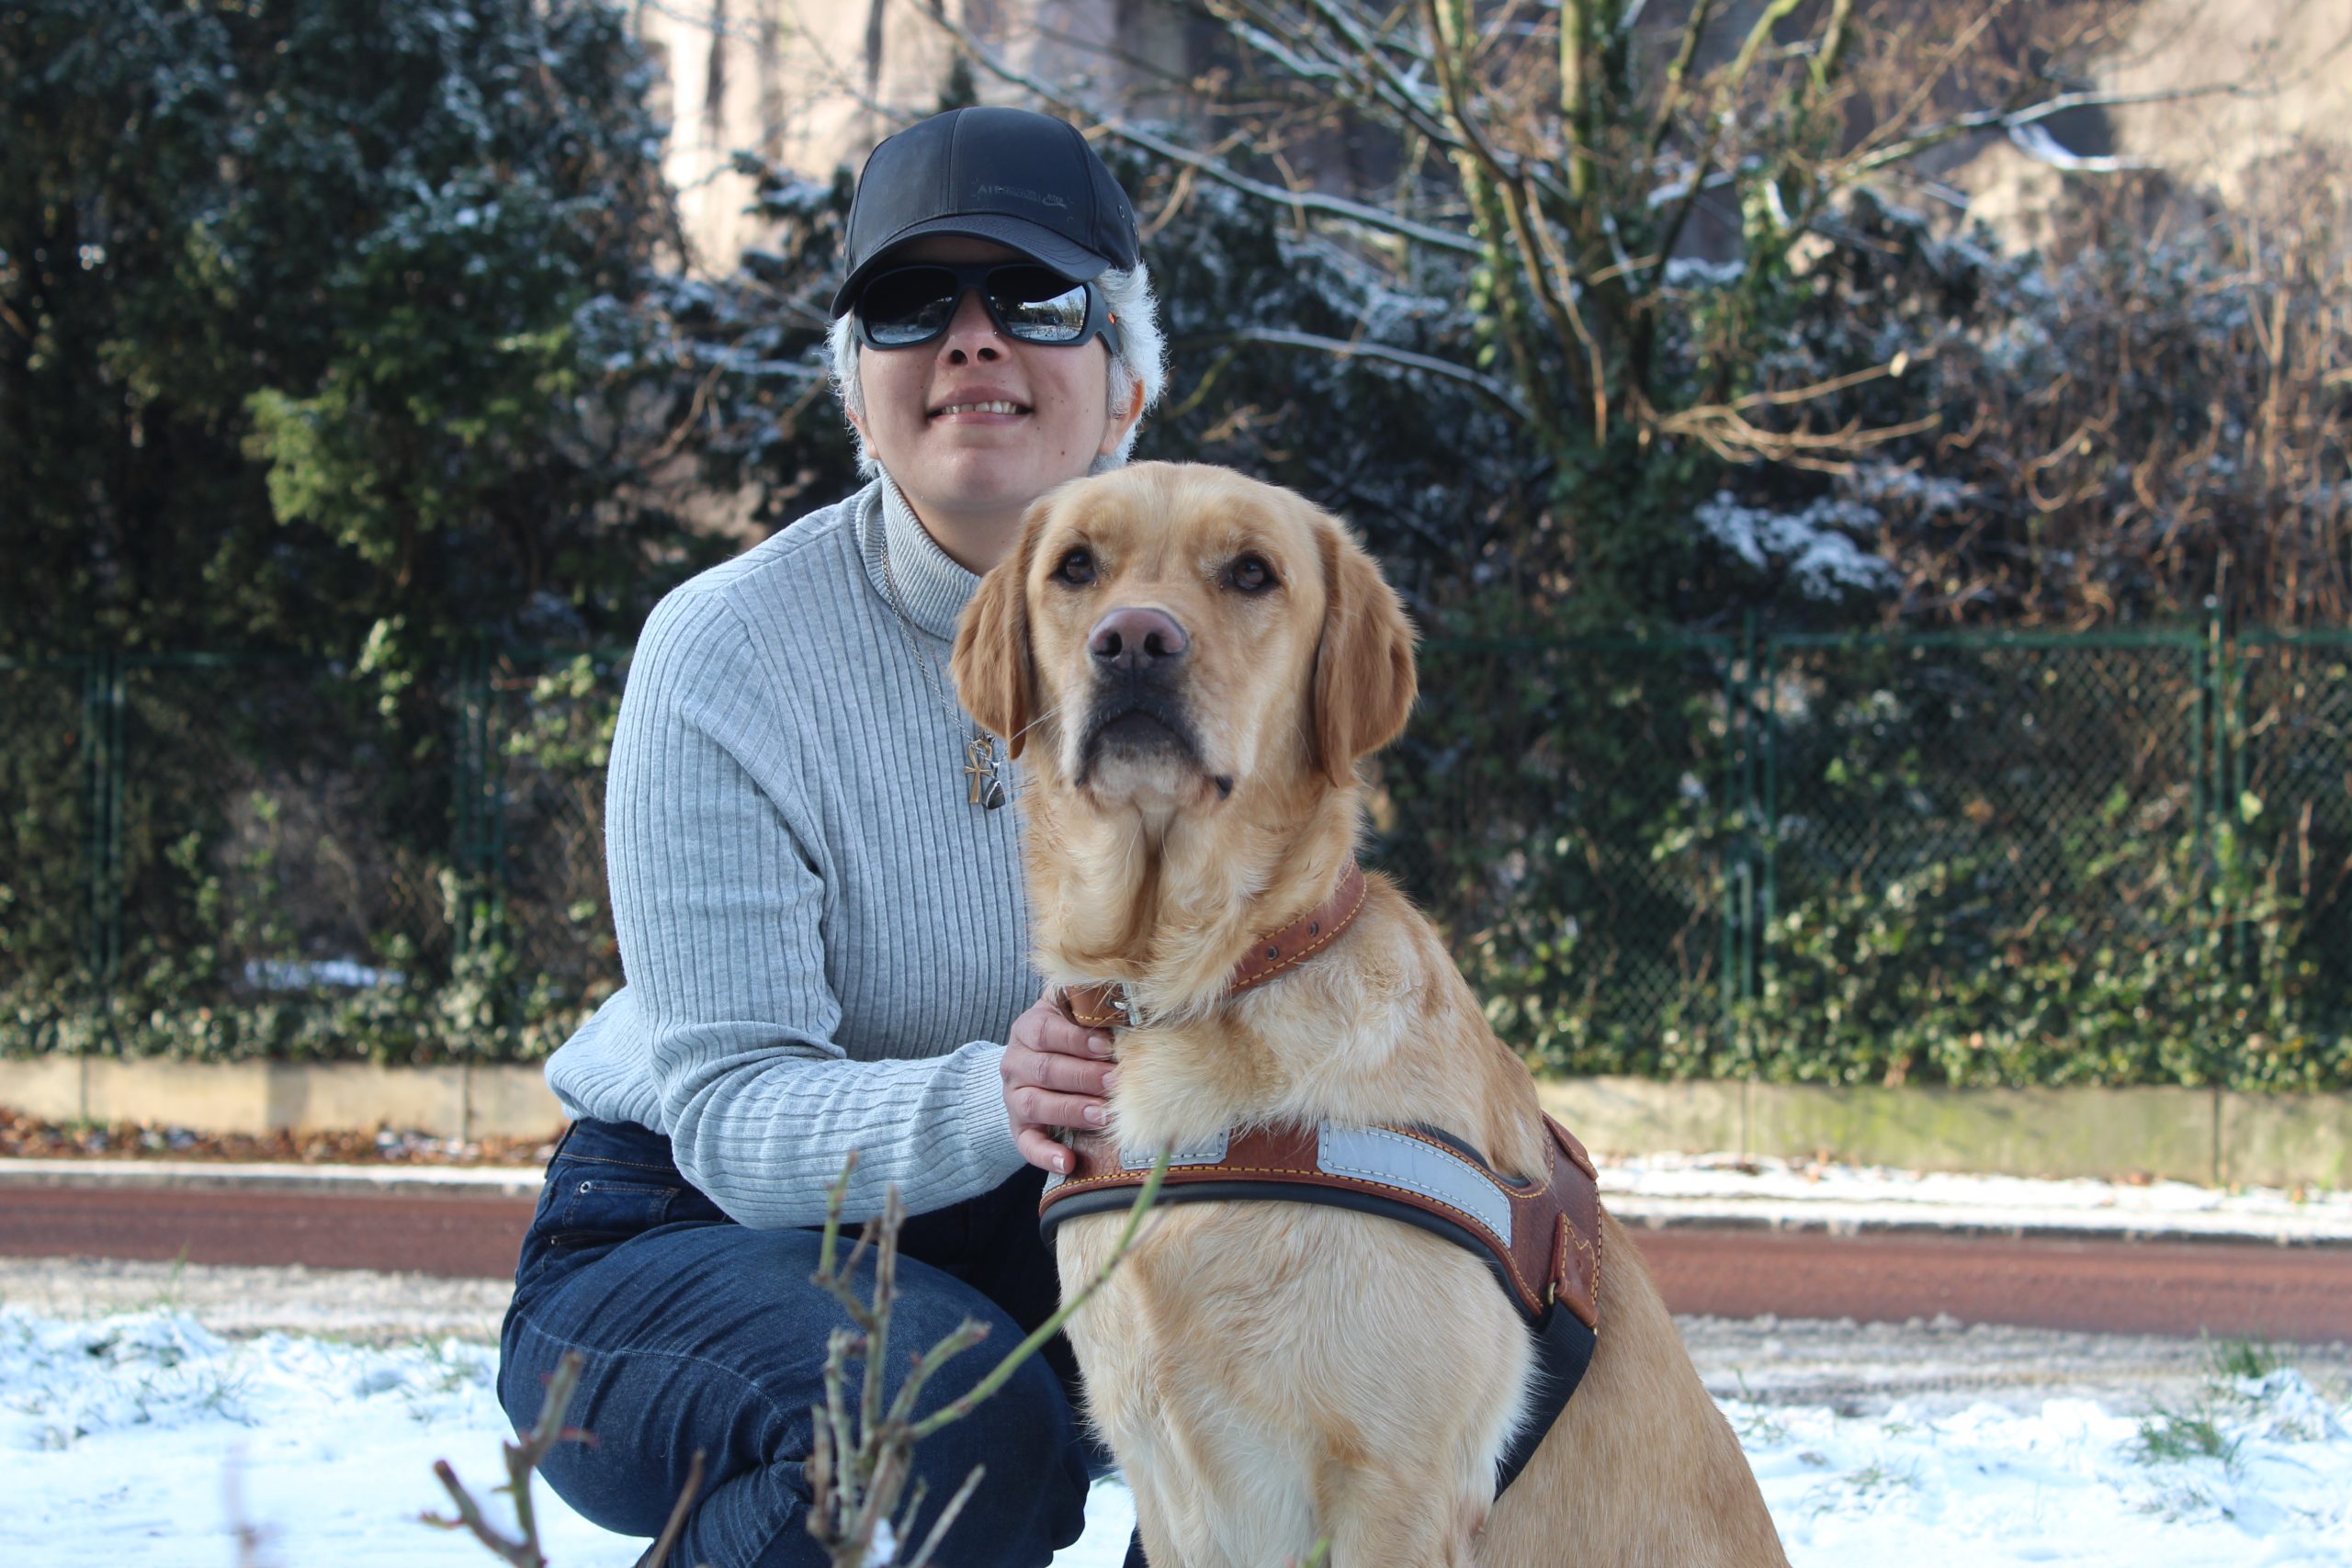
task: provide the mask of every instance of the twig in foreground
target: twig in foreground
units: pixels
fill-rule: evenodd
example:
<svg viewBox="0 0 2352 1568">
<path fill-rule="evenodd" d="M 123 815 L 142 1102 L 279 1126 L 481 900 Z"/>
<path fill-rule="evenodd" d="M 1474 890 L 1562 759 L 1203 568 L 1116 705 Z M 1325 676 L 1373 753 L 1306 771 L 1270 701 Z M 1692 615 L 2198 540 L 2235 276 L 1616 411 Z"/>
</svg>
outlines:
<svg viewBox="0 0 2352 1568">
<path fill-rule="evenodd" d="M 1084 1285 L 963 1395 L 918 1421 L 912 1413 L 932 1373 L 987 1336 L 987 1325 L 969 1319 L 918 1357 L 885 1411 L 879 1391 L 895 1297 L 899 1235 L 906 1216 L 895 1186 L 886 1191 L 884 1213 L 868 1226 L 847 1261 L 835 1268 L 841 1212 L 855 1159 L 854 1153 L 831 1191 L 816 1282 L 840 1301 L 853 1325 L 833 1332 L 823 1371 L 826 1400 L 813 1410 L 815 1434 L 807 1475 L 812 1495 L 808 1527 L 836 1568 L 865 1568 L 873 1562 L 894 1562 L 900 1543 L 910 1540 L 926 1490 L 911 1474 L 914 1442 L 965 1416 L 998 1390 L 1091 1298 L 1127 1252 L 1158 1193 L 1170 1160 L 1163 1152 L 1137 1195 L 1113 1252 Z M 905 1568 L 928 1568 L 933 1554 L 985 1472 L 977 1465 L 944 1508 Z M 872 1302 L 860 1302 L 850 1286 L 856 1266 L 870 1246 L 876 1258 Z M 854 1413 L 849 1409 L 847 1360 L 854 1355 L 865 1359 L 864 1395 Z"/>
</svg>

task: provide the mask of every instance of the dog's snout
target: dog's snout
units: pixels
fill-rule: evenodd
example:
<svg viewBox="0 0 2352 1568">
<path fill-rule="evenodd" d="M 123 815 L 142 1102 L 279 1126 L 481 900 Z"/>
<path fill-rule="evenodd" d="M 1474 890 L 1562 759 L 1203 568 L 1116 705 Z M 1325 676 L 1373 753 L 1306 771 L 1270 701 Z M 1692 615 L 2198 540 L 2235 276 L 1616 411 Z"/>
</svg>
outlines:
<svg viewBox="0 0 2352 1568">
<path fill-rule="evenodd" d="M 1169 662 L 1183 656 L 1190 643 L 1181 625 L 1166 612 L 1148 607 L 1128 606 L 1114 610 L 1097 623 L 1090 637 L 1090 651 L 1099 665 L 1131 671 L 1166 668 Z"/>
</svg>

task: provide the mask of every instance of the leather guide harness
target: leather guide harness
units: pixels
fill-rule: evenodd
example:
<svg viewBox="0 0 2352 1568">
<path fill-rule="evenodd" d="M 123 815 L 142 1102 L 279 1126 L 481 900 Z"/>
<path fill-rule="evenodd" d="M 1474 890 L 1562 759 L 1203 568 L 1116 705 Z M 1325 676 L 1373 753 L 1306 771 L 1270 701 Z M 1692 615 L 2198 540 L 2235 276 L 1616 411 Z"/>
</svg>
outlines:
<svg viewBox="0 0 2352 1568">
<path fill-rule="evenodd" d="M 1338 1123 L 1244 1128 L 1172 1153 L 1159 1201 L 1261 1201 L 1323 1203 L 1395 1219 L 1453 1241 L 1484 1260 L 1535 1336 L 1538 1365 L 1526 1418 L 1498 1467 L 1498 1496 L 1522 1471 L 1578 1385 L 1596 1345 L 1600 1235 L 1595 1168 L 1577 1138 L 1546 1116 L 1548 1169 L 1518 1183 L 1496 1174 L 1476 1150 L 1442 1130 L 1416 1124 L 1351 1127 Z M 1154 1154 L 1131 1155 L 1097 1144 L 1077 1151 L 1072 1173 L 1047 1177 L 1039 1225 L 1046 1238 L 1068 1217 L 1127 1208 L 1154 1162 Z M 1258 940 L 1236 971 L 1227 994 L 1261 984 L 1329 945 L 1348 929 L 1365 900 L 1363 872 L 1351 862 L 1331 899 L 1281 931 Z M 1064 1014 L 1083 1026 L 1132 1026 L 1136 1019 L 1120 987 L 1103 985 L 1057 995 Z"/>
</svg>

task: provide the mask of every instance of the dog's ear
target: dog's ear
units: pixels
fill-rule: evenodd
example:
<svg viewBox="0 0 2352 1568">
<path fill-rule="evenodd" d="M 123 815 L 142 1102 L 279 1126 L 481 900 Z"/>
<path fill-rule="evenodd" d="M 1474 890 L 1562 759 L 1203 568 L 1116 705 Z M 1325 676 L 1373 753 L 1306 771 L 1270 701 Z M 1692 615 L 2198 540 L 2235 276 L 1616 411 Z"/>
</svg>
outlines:
<svg viewBox="0 0 2352 1568">
<path fill-rule="evenodd" d="M 1328 605 L 1315 664 L 1312 726 L 1317 762 L 1336 786 L 1351 781 L 1355 761 L 1388 744 L 1406 726 L 1417 694 L 1413 628 L 1398 598 L 1368 553 L 1335 521 L 1319 530 Z"/>
<path fill-rule="evenodd" d="M 1019 758 L 1036 707 L 1034 668 L 1025 604 L 1025 579 L 1036 522 L 1035 511 L 1023 525 L 1021 546 L 986 574 L 961 615 L 951 660 L 951 674 L 965 707 L 984 728 L 1004 739 L 1010 757 Z"/>
</svg>

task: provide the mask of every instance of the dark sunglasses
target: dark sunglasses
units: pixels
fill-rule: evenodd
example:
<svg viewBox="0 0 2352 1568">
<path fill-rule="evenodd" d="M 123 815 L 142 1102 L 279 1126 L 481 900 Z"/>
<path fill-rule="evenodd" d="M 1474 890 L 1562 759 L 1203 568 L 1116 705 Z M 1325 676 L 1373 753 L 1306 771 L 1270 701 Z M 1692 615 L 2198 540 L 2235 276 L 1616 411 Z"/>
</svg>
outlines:
<svg viewBox="0 0 2352 1568">
<path fill-rule="evenodd" d="M 896 268 L 876 276 L 865 284 L 854 309 L 862 343 L 877 349 L 907 348 L 933 342 L 947 332 L 964 293 L 977 289 L 989 319 L 1005 336 L 1029 344 L 1062 346 L 1081 344 L 1099 333 L 1113 354 L 1122 352 L 1121 332 L 1100 289 L 1092 282 L 1076 283 L 1034 263 L 925 264 Z"/>
</svg>

